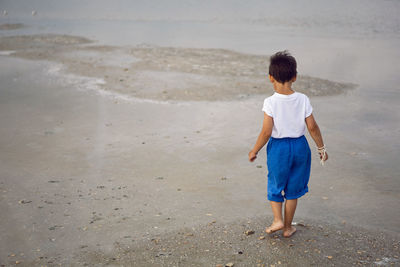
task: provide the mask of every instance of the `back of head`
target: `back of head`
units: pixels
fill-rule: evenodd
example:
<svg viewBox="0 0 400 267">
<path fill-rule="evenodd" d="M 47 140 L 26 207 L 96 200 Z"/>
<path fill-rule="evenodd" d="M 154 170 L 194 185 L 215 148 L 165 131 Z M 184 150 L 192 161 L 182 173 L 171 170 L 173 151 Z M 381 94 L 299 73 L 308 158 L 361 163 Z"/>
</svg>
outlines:
<svg viewBox="0 0 400 267">
<path fill-rule="evenodd" d="M 271 56 L 270 60 L 269 73 L 276 81 L 280 83 L 284 83 L 289 81 L 297 75 L 297 64 L 295 58 L 292 56 L 290 54 L 287 50 L 279 52 L 278 52 Z"/>
</svg>

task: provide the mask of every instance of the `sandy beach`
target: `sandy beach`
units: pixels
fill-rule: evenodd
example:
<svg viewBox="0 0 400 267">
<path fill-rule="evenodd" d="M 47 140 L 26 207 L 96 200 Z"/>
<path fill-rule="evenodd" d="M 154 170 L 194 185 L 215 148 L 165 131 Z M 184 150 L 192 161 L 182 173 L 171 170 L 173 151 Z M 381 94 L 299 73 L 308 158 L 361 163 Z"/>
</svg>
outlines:
<svg viewBox="0 0 400 267">
<path fill-rule="evenodd" d="M 225 48 L 206 48 L 167 46 L 144 43 L 133 45 L 118 45 L 104 44 L 85 36 L 49 33 L 41 34 L 0 34 L 0 175 L 0 266 L 233 266 L 331 266 L 396 266 L 400 265 L 399 178 L 398 157 L 399 153 L 400 119 L 395 110 L 400 100 L 394 77 L 379 95 L 367 71 L 362 78 L 328 79 L 301 73 L 294 89 L 309 95 L 329 149 L 330 160 L 323 168 L 314 153 L 309 193 L 301 199 L 294 220 L 298 231 L 291 239 L 283 238 L 280 232 L 268 236 L 264 230 L 273 217 L 266 198 L 266 155 L 262 151 L 255 163 L 248 163 L 247 155 L 261 127 L 263 99 L 274 91 L 265 76 L 269 55 L 240 52 Z M 26 29 L 25 25 L 7 23 L 0 27 L 3 31 Z M 312 139 L 307 137 L 313 149 Z"/>
</svg>

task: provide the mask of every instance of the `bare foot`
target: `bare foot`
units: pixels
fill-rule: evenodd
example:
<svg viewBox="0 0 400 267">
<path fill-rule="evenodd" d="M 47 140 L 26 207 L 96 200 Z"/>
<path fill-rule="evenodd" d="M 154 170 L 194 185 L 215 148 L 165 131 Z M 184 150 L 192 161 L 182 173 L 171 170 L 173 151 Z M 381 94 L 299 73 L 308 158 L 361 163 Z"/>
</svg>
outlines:
<svg viewBox="0 0 400 267">
<path fill-rule="evenodd" d="M 275 232 L 284 228 L 284 225 L 282 221 L 278 221 L 280 222 L 273 222 L 270 226 L 266 228 L 265 232 L 269 234 Z"/>
<path fill-rule="evenodd" d="M 296 228 L 292 226 L 288 229 L 285 229 L 283 232 L 283 236 L 287 238 L 292 236 L 296 231 Z"/>
</svg>

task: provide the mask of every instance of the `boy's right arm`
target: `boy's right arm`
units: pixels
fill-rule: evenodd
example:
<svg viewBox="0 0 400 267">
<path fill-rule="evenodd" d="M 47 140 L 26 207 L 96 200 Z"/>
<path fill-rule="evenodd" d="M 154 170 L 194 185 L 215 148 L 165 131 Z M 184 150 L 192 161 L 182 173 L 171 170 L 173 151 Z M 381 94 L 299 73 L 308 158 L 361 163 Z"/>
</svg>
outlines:
<svg viewBox="0 0 400 267">
<path fill-rule="evenodd" d="M 273 126 L 273 118 L 264 113 L 264 116 L 262 129 L 255 144 L 253 149 L 249 152 L 249 161 L 252 162 L 255 160 L 259 151 L 268 141 L 271 135 Z"/>
<path fill-rule="evenodd" d="M 319 127 L 312 114 L 310 116 L 305 119 L 306 124 L 309 132 L 315 143 L 318 148 L 320 148 L 324 147 L 324 143 L 322 137 Z M 325 157 L 324 161 L 326 161 L 328 159 L 328 155 L 329 154 L 325 153 Z M 322 155 L 320 155 L 320 156 L 322 160 Z"/>
</svg>

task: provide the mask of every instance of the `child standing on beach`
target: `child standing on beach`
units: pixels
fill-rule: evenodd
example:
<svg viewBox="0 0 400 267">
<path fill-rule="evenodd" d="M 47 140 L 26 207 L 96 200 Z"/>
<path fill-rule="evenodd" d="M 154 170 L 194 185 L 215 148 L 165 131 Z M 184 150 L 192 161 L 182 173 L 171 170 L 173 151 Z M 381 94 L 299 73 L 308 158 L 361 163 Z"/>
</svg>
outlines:
<svg viewBox="0 0 400 267">
<path fill-rule="evenodd" d="M 248 154 L 250 163 L 254 161 L 258 153 L 268 141 L 267 149 L 268 184 L 267 191 L 267 197 L 270 202 L 274 217 L 273 222 L 265 231 L 271 233 L 283 229 L 283 237 L 290 237 L 296 232 L 296 228 L 291 225 L 297 205 L 297 199 L 308 192 L 308 183 L 310 175 L 311 159 L 311 152 L 307 141 L 304 135 L 307 128 L 317 147 L 322 165 L 328 158 L 320 130 L 312 114 L 312 107 L 308 97 L 304 94 L 293 91 L 292 83 L 296 81 L 297 73 L 297 64 L 295 58 L 286 51 L 275 53 L 270 59 L 269 78 L 274 87 L 275 93 L 264 100 L 263 108 L 264 114 L 263 126 L 254 147 Z M 282 217 L 282 205 L 285 199 L 284 217 Z"/>
</svg>

